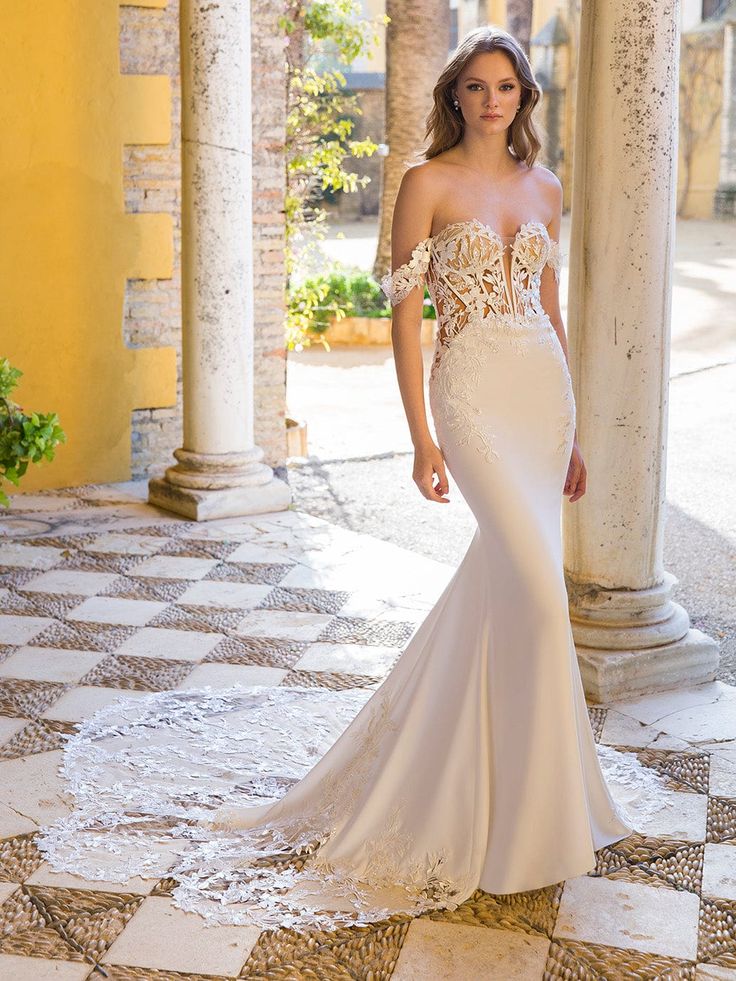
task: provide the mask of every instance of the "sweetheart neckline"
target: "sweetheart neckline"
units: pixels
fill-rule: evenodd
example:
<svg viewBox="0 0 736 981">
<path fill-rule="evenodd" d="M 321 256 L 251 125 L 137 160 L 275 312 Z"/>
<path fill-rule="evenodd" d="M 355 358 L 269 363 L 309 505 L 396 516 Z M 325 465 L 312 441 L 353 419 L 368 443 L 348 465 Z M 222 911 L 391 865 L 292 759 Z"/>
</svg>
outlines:
<svg viewBox="0 0 736 981">
<path fill-rule="evenodd" d="M 430 235 L 424 241 L 432 241 L 438 239 L 449 229 L 476 223 L 494 236 L 503 244 L 505 239 L 511 240 L 507 244 L 514 245 L 519 237 L 527 227 L 536 226 L 541 227 L 549 239 L 549 233 L 544 222 L 537 220 L 533 220 L 523 223 L 513 236 L 502 236 L 489 224 L 478 218 L 474 218 L 466 219 L 448 223 L 434 235 Z M 504 250 L 507 245 L 503 245 Z"/>
</svg>

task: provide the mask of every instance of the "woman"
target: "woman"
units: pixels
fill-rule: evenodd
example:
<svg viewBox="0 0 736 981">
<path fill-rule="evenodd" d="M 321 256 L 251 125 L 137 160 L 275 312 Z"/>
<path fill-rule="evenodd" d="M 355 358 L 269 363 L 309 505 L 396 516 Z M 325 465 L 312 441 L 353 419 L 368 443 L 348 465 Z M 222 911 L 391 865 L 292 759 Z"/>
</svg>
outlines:
<svg viewBox="0 0 736 981">
<path fill-rule="evenodd" d="M 79 803 L 76 813 L 45 832 L 40 842 L 52 865 L 93 877 L 167 873 L 178 881 L 175 901 L 219 921 L 308 928 L 374 921 L 389 915 L 455 907 L 479 888 L 500 895 L 544 887 L 595 868 L 596 850 L 632 832 L 609 792 L 599 762 L 643 787 L 655 778 L 629 756 L 594 744 L 569 623 L 560 541 L 560 510 L 563 491 L 575 503 L 585 492 L 586 473 L 575 435 L 575 410 L 558 299 L 561 186 L 551 171 L 533 165 L 539 145 L 531 118 L 541 93 L 519 43 L 497 28 L 481 28 L 463 40 L 435 86 L 427 161 L 406 171 L 396 203 L 393 230 L 393 270 L 382 283 L 395 308 L 392 333 L 400 389 L 415 448 L 414 477 L 425 498 L 448 503 L 447 465 L 479 523 L 466 555 L 430 613 L 415 630 L 389 676 L 375 692 L 288 688 L 166 693 L 100 713 L 71 743 L 66 762 Z M 438 335 L 428 384 L 439 447 L 432 439 L 425 414 L 419 331 L 425 281 L 437 309 Z"/>
</svg>

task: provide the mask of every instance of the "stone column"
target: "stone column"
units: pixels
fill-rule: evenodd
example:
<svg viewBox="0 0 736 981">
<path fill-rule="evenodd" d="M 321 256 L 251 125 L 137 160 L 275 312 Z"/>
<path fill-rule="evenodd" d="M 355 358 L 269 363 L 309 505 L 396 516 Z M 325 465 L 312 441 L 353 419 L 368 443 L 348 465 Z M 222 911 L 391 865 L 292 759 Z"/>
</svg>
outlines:
<svg viewBox="0 0 736 981">
<path fill-rule="evenodd" d="M 715 642 L 690 626 L 688 613 L 671 599 L 676 579 L 663 568 L 669 341 L 676 181 L 679 3 L 660 4 L 659 0 L 586 0 L 582 7 L 573 188 L 569 308 L 570 359 L 578 408 L 578 434 L 589 474 L 587 494 L 575 504 L 563 503 L 564 541 L 572 623 L 585 689 L 591 699 L 602 701 L 713 680 L 719 656 Z"/>
<path fill-rule="evenodd" d="M 149 484 L 149 502 L 197 520 L 285 509 L 291 501 L 290 489 L 262 462 L 263 450 L 254 444 L 253 409 L 253 334 L 251 66 L 250 49 L 250 4 L 237 0 L 181 0 L 182 172 L 182 273 L 184 446 L 173 453 L 178 463 Z"/>
</svg>

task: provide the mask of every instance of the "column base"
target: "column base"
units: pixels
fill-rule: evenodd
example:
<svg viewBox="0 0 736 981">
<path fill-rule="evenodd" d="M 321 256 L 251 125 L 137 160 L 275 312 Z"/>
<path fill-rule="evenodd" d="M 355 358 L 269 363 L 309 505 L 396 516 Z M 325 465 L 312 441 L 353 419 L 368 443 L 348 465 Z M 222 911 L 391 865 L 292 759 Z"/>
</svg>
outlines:
<svg viewBox="0 0 736 981">
<path fill-rule="evenodd" d="M 202 521 L 228 517 L 234 517 L 287 509 L 292 500 L 290 485 L 274 476 L 270 481 L 251 486 L 239 486 L 217 489 L 200 489 L 184 487 L 173 484 L 164 478 L 154 478 L 149 481 L 148 503 L 181 515 L 191 520 Z"/>
<path fill-rule="evenodd" d="M 594 702 L 608 702 L 651 693 L 687 687 L 714 680 L 719 660 L 719 650 L 716 642 L 698 629 L 692 628 L 682 638 L 665 645 L 626 650 L 604 650 L 575 645 L 586 697 Z"/>
</svg>

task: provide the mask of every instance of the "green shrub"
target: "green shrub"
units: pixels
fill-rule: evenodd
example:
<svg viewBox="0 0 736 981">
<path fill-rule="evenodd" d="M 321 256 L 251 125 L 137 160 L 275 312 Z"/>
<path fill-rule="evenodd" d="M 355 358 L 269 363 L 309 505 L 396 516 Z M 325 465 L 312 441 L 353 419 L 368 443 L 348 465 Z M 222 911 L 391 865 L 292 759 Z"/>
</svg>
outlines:
<svg viewBox="0 0 736 981">
<path fill-rule="evenodd" d="M 66 440 L 66 435 L 60 427 L 57 413 L 40 414 L 34 413 L 26 414 L 22 408 L 14 403 L 9 397 L 23 373 L 9 364 L 8 358 L 1 358 L 0 363 L 0 484 L 4 479 L 17 487 L 29 464 L 53 459 L 56 445 Z M 0 505 L 9 506 L 10 500 L 0 486 Z"/>
<path fill-rule="evenodd" d="M 328 273 L 305 278 L 301 283 L 291 288 L 289 295 L 289 317 L 292 322 L 299 322 L 302 331 L 318 335 L 326 333 L 333 319 L 340 320 L 347 317 L 391 318 L 391 307 L 379 285 L 370 274 L 363 272 L 349 272 L 334 270 Z M 435 315 L 431 302 L 426 299 L 428 295 L 425 289 L 425 301 L 424 318 L 433 319 Z"/>
</svg>

